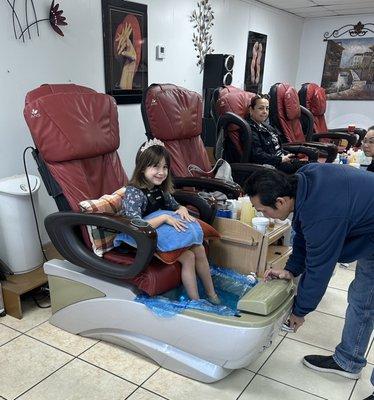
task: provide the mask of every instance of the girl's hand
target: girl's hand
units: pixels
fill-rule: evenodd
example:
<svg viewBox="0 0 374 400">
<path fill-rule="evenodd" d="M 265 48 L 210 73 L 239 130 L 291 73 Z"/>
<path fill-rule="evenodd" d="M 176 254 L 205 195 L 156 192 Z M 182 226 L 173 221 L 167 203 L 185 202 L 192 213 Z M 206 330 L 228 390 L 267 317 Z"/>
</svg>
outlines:
<svg viewBox="0 0 374 400">
<path fill-rule="evenodd" d="M 186 231 L 187 227 L 185 223 L 178 219 L 174 218 L 169 215 L 166 215 L 166 218 L 165 223 L 166 223 L 174 227 L 178 232 L 185 231 Z"/>
<path fill-rule="evenodd" d="M 184 220 L 191 222 L 194 222 L 195 220 L 195 218 L 190 215 L 186 207 L 182 206 L 180 206 L 178 210 L 175 211 L 176 214 L 180 215 L 181 219 Z"/>
</svg>

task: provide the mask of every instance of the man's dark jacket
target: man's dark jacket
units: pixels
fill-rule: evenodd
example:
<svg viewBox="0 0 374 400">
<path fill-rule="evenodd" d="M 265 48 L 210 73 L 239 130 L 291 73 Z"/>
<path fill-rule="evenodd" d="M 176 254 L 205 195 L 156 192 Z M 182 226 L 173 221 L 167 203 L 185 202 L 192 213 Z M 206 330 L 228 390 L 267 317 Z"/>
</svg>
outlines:
<svg viewBox="0 0 374 400">
<path fill-rule="evenodd" d="M 295 232 L 293 244 L 293 251 L 288 261 L 285 269 L 297 276 L 301 274 L 297 296 L 295 300 L 293 313 L 298 316 L 304 316 L 316 308 L 324 294 L 337 262 L 351 262 L 374 254 L 374 174 L 348 166 L 332 164 L 316 164 L 306 165 L 297 172 L 298 184 L 292 225 Z"/>
</svg>

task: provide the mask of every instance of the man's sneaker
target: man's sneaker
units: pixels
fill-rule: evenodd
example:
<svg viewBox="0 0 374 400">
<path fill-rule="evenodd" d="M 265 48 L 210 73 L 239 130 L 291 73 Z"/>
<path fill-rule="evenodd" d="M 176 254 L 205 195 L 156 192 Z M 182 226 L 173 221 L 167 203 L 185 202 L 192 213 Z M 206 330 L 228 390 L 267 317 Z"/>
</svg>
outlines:
<svg viewBox="0 0 374 400">
<path fill-rule="evenodd" d="M 374 392 L 373 394 L 363 400 L 374 400 Z"/>
<path fill-rule="evenodd" d="M 332 356 L 309 355 L 304 357 L 303 364 L 309 368 L 320 372 L 337 374 L 350 379 L 359 379 L 361 373 L 354 373 L 348 372 L 342 369 L 334 360 Z"/>
</svg>

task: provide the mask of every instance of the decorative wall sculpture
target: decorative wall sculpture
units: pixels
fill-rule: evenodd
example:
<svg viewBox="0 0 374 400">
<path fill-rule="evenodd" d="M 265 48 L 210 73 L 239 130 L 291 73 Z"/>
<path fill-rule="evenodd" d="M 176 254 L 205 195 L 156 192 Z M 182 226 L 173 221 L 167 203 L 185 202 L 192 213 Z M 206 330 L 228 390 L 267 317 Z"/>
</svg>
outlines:
<svg viewBox="0 0 374 400">
<path fill-rule="evenodd" d="M 21 20 L 17 12 L 16 1 L 6 0 L 8 4 L 12 10 L 12 19 L 14 35 L 16 39 L 22 39 L 25 43 L 25 39 L 26 33 L 30 40 L 31 38 L 31 27 L 36 26 L 36 31 L 38 36 L 40 36 L 39 28 L 38 23 L 45 21 L 49 21 L 50 25 L 55 32 L 61 36 L 65 36 L 59 26 L 67 26 L 66 18 L 62 15 L 64 10 L 59 10 L 59 3 L 55 4 L 53 0 L 50 6 L 48 18 L 38 19 L 35 7 L 33 0 L 25 0 L 24 6 L 23 10 L 25 15 L 24 14 L 25 23 L 22 25 Z M 34 20 L 31 23 L 29 20 L 29 15 L 30 9 L 31 9 Z"/>
<path fill-rule="evenodd" d="M 112 95 L 116 100 L 118 104 L 135 103 L 141 103 L 143 90 L 147 89 L 148 83 L 147 29 L 147 5 L 119 0 L 102 0 L 104 53 L 105 63 L 105 81 L 106 93 Z"/>
<path fill-rule="evenodd" d="M 197 31 L 193 33 L 192 39 L 194 46 L 194 48 L 197 53 L 197 61 L 196 65 L 200 67 L 200 74 L 204 68 L 204 63 L 205 55 L 214 52 L 214 50 L 211 46 L 213 41 L 212 42 L 212 37 L 209 31 L 214 24 L 213 22 L 214 18 L 214 13 L 210 4 L 209 5 L 209 0 L 201 0 L 197 2 L 197 10 L 193 11 L 190 17 L 190 21 L 194 24 L 193 28 Z"/>
<path fill-rule="evenodd" d="M 321 86 L 325 88 L 328 100 L 374 100 L 374 37 L 371 38 L 344 39 L 328 40 L 327 44 L 324 67 Z"/>
<path fill-rule="evenodd" d="M 326 41 L 331 38 L 338 38 L 348 33 L 351 37 L 361 37 L 365 36 L 368 32 L 374 33 L 374 25 L 373 23 L 369 23 L 363 24 L 360 20 L 358 23 L 354 25 L 352 24 L 348 24 L 341 27 L 333 30 L 331 34 L 329 32 L 325 32 L 324 35 L 324 41 Z"/>
<path fill-rule="evenodd" d="M 267 35 L 255 32 L 249 31 L 248 35 L 247 50 L 244 86 L 245 90 L 250 92 L 257 93 L 261 93 L 262 91 L 263 75 L 266 51 Z"/>
</svg>

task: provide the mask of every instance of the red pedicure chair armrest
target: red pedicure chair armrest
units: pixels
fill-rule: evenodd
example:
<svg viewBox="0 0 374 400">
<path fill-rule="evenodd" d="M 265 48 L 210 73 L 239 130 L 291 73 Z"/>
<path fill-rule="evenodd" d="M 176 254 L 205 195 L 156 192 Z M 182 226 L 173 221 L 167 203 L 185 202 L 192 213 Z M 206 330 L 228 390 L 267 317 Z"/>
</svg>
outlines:
<svg viewBox="0 0 374 400">
<path fill-rule="evenodd" d="M 60 254 L 69 261 L 79 266 L 113 278 L 126 279 L 135 277 L 147 267 L 156 250 L 157 238 L 157 234 L 154 228 L 149 225 L 145 227 L 137 227 L 131 224 L 131 220 L 125 217 L 105 214 L 90 214 L 75 212 L 57 212 L 47 216 L 45 220 L 45 226 L 52 242 Z M 132 236 L 137 244 L 137 248 L 142 250 L 137 252 L 133 264 L 127 265 L 115 264 L 95 255 L 78 236 L 75 229 L 83 225 L 93 225 L 126 233 Z"/>
</svg>

